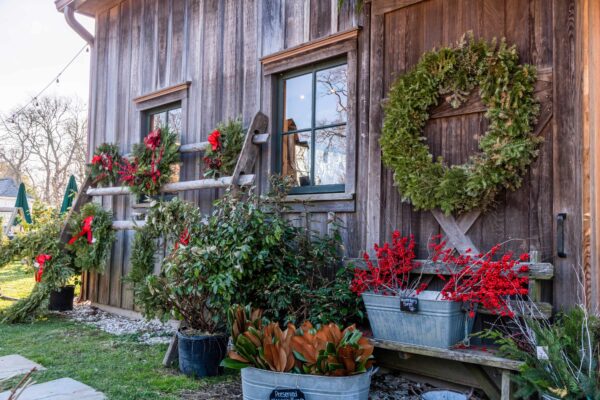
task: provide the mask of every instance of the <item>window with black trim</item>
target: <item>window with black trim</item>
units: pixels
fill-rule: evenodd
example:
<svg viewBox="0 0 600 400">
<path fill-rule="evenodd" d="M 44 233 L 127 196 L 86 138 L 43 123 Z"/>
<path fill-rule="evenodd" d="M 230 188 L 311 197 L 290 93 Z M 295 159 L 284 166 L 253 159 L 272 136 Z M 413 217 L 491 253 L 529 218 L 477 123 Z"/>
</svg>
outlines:
<svg viewBox="0 0 600 400">
<path fill-rule="evenodd" d="M 331 193 L 344 192 L 346 183 L 347 143 L 348 91 L 348 65 L 345 57 L 291 71 L 281 74 L 278 83 L 278 104 L 277 165 L 281 174 L 291 177 L 294 185 L 290 193 Z"/>
</svg>

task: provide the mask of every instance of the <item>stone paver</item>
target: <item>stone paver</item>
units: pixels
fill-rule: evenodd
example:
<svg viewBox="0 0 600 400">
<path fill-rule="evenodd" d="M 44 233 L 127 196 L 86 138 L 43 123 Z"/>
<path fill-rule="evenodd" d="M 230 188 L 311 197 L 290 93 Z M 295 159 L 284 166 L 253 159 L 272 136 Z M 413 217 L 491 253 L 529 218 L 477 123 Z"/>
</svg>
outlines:
<svg viewBox="0 0 600 400">
<path fill-rule="evenodd" d="M 20 400 L 102 400 L 107 399 L 103 394 L 84 384 L 70 378 L 69 377 L 33 385 L 27 388 L 23 392 L 18 398 Z M 0 400 L 7 400 L 11 392 L 7 391 L 0 394 Z"/>
<path fill-rule="evenodd" d="M 22 375 L 28 372 L 35 366 L 38 370 L 44 370 L 46 369 L 42 366 L 19 355 L 9 355 L 7 356 L 0 357 L 0 379 L 10 378 L 15 376 Z"/>
</svg>

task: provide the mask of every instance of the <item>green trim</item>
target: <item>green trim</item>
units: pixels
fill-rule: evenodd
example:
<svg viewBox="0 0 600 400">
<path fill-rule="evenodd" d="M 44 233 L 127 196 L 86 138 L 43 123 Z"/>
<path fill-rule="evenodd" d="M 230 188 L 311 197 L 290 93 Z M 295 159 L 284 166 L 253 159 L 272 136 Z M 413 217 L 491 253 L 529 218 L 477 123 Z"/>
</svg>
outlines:
<svg viewBox="0 0 600 400">
<path fill-rule="evenodd" d="M 338 123 L 320 126 L 316 126 L 316 74 L 320 71 L 345 65 L 348 66 L 347 56 L 339 57 L 323 62 L 313 63 L 303 67 L 279 74 L 277 82 L 277 94 L 275 114 L 276 116 L 276 133 L 273 143 L 275 155 L 273 158 L 274 165 L 272 165 L 273 171 L 280 173 L 282 172 L 282 138 L 284 135 L 310 132 L 311 136 L 310 151 L 311 158 L 310 175 L 311 186 L 291 187 L 290 194 L 336 193 L 345 192 L 345 184 L 315 185 L 315 131 L 330 128 L 342 126 L 347 126 L 348 122 Z M 284 81 L 293 78 L 305 75 L 312 74 L 311 119 L 311 127 L 287 132 L 283 133 L 284 93 Z"/>
</svg>

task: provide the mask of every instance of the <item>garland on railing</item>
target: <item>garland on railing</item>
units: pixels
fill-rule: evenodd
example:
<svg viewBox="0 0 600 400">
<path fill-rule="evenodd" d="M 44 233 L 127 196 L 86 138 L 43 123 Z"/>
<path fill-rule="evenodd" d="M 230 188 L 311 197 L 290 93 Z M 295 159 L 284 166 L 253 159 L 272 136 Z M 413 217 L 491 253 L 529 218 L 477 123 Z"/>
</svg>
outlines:
<svg viewBox="0 0 600 400">
<path fill-rule="evenodd" d="M 108 143 L 104 143 L 96 148 L 91 162 L 88 166 L 89 173 L 93 186 L 110 186 L 115 185 L 120 181 L 119 172 L 120 166 L 122 163 L 122 159 L 117 145 Z"/>
<path fill-rule="evenodd" d="M 152 196 L 159 193 L 161 186 L 169 182 L 173 173 L 172 166 L 180 161 L 179 150 L 179 145 L 177 142 L 178 135 L 166 128 L 159 128 L 149 133 L 144 140 L 144 144 L 135 144 L 133 148 L 133 161 L 124 158 L 119 172 L 122 182 L 131 188 L 132 193 Z"/>
<path fill-rule="evenodd" d="M 70 228 L 73 235 L 66 247 L 74 253 L 74 260 L 75 266 L 78 271 L 89 271 L 102 272 L 109 258 L 113 244 L 115 240 L 115 234 L 112 228 L 112 213 L 103 209 L 98 204 L 92 203 L 87 203 L 82 209 L 70 222 Z"/>
<path fill-rule="evenodd" d="M 112 229 L 112 215 L 98 205 L 90 202 L 71 221 L 70 226 L 74 234 L 69 244 L 64 248 L 59 238 L 63 220 L 56 212 L 51 212 L 44 217 L 34 218 L 34 224 L 27 229 L 31 229 L 18 235 L 13 240 L 0 243 L 0 267 L 16 260 L 23 260 L 33 269 L 35 285 L 29 296 L 18 301 L 0 314 L 0 322 L 20 322 L 33 318 L 46 302 L 50 293 L 63 287 L 84 270 L 92 270 L 101 272 L 109 256 L 115 235 Z"/>
<path fill-rule="evenodd" d="M 402 196 L 418 209 L 429 209 L 440 208 L 446 213 L 467 211 L 476 208 L 484 209 L 493 203 L 498 193 L 503 189 L 515 190 L 519 187 L 528 168 L 537 155 L 542 138 L 531 135 L 540 107 L 534 95 L 536 79 L 536 69 L 532 65 L 520 65 L 516 48 L 507 46 L 503 40 L 497 48 L 495 43 L 489 44 L 482 40 L 475 40 L 471 34 L 467 40 L 463 40 L 454 48 L 447 47 L 425 53 L 417 65 L 409 72 L 398 79 L 390 89 L 380 143 L 383 163 L 394 172 L 394 180 Z M 462 165 L 448 166 L 441 157 L 434 161 L 423 135 L 423 129 L 428 119 L 431 108 L 437 105 L 441 95 L 454 108 L 458 108 L 477 86 L 483 103 L 487 108 L 486 116 L 489 120 L 489 125 L 479 144 L 481 152 Z"/>
<path fill-rule="evenodd" d="M 204 177 L 217 178 L 220 176 L 228 176 L 232 174 L 242 149 L 245 137 L 241 119 L 239 118 L 219 123 L 215 129 L 208 138 L 209 146 L 206 150 L 203 159 L 205 167 Z"/>
</svg>

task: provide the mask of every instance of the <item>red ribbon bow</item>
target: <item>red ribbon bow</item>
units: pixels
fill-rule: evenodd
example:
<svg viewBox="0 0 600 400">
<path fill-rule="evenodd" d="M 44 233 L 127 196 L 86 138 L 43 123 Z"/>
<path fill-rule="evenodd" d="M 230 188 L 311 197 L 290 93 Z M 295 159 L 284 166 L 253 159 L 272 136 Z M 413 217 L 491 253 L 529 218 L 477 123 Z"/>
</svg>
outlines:
<svg viewBox="0 0 600 400">
<path fill-rule="evenodd" d="M 53 257 L 47 254 L 41 254 L 36 257 L 36 261 L 38 265 L 38 269 L 35 274 L 35 281 L 39 283 L 41 281 L 44 270 L 44 267 L 46 262 L 51 260 L 52 258 Z"/>
<path fill-rule="evenodd" d="M 150 132 L 144 140 L 145 145 L 148 149 L 153 151 L 160 145 L 161 139 L 161 133 L 160 129 L 156 129 L 156 130 Z"/>
<path fill-rule="evenodd" d="M 83 226 L 80 232 L 72 237 L 69 242 L 70 245 L 74 244 L 80 237 L 87 236 L 87 241 L 90 245 L 93 241 L 92 228 L 93 216 L 87 216 L 83 221 Z"/>
<path fill-rule="evenodd" d="M 214 130 L 208 138 L 208 142 L 211 144 L 212 148 L 213 152 L 214 151 L 218 150 L 221 146 L 220 141 L 220 134 L 219 130 Z"/>
</svg>

